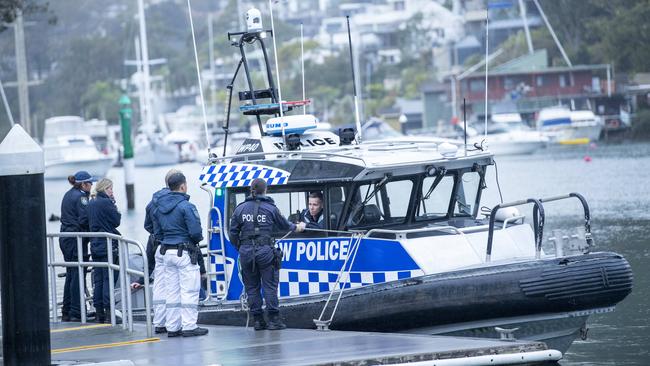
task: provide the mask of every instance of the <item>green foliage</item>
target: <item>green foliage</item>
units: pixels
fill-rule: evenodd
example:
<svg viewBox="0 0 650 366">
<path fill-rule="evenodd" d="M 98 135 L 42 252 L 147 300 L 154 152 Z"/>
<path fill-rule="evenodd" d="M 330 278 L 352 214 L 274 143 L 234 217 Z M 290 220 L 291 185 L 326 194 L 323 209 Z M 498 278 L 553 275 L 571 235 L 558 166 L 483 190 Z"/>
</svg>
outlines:
<svg viewBox="0 0 650 366">
<path fill-rule="evenodd" d="M 618 71 L 627 72 L 646 72 L 650 70 L 650 48 L 646 45 L 650 44 L 650 27 L 647 20 L 650 19 L 650 0 L 556 0 L 540 2 L 559 39 L 573 64 L 613 63 Z M 535 49 L 547 48 L 553 65 L 565 65 L 558 49 L 547 30 L 544 27 L 531 32 Z M 523 31 L 512 36 L 502 45 L 504 52 L 498 59 L 502 61 L 524 54 L 527 50 Z"/>
<path fill-rule="evenodd" d="M 635 138 L 644 139 L 650 139 L 650 109 L 642 109 L 637 112 L 635 117 L 632 123 L 632 134 Z"/>
<path fill-rule="evenodd" d="M 122 93 L 119 87 L 113 84 L 103 81 L 97 81 L 89 86 L 85 92 L 81 97 L 81 104 L 84 111 L 84 117 L 87 119 L 96 118 L 116 122 L 119 114 L 119 104 L 117 103 Z"/>
</svg>

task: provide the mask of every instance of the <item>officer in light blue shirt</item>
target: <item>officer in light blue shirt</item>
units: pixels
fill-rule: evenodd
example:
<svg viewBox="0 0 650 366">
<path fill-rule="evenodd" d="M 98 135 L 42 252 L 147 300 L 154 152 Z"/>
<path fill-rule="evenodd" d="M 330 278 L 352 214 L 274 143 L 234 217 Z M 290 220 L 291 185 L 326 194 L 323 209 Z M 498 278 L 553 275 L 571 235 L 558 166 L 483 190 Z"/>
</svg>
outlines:
<svg viewBox="0 0 650 366">
<path fill-rule="evenodd" d="M 267 183 L 262 179 L 254 179 L 251 185 L 251 195 L 242 203 L 235 208 L 230 223 L 230 240 L 239 250 L 243 281 L 248 298 L 250 311 L 254 319 L 254 330 L 268 329 L 273 330 L 285 329 L 286 325 L 280 319 L 278 298 L 277 294 L 281 254 L 276 248 L 272 233 L 279 231 L 289 231 L 302 232 L 305 227 L 305 223 L 292 224 L 282 215 L 271 197 L 266 196 Z M 268 325 L 264 318 L 262 307 L 262 295 L 259 291 L 263 291 L 268 319 Z"/>
</svg>

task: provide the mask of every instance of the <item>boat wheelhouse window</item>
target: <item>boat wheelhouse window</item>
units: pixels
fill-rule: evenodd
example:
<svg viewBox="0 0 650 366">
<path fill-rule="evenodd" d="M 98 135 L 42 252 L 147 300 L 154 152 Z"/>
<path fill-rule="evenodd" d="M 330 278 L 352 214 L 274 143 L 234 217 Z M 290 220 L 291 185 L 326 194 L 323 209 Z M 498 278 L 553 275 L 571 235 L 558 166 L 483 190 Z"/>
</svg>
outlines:
<svg viewBox="0 0 650 366">
<path fill-rule="evenodd" d="M 416 216 L 416 220 L 421 220 L 447 217 L 449 211 L 449 207 L 452 196 L 454 185 L 454 175 L 445 175 L 444 177 L 440 178 L 436 177 L 425 177 L 423 180 L 421 196 L 421 201 L 419 202 L 418 209 Z M 440 180 L 435 184 L 437 178 Z"/>
<path fill-rule="evenodd" d="M 308 209 L 309 195 L 312 192 L 319 192 L 324 196 L 323 215 L 329 215 L 329 227 L 325 219 L 324 229 L 335 227 L 341 217 L 346 196 L 344 187 L 337 186 L 323 187 L 288 187 L 270 187 L 267 196 L 273 199 L 281 214 L 290 221 L 295 223 L 300 221 L 300 214 L 303 210 Z M 240 188 L 230 195 L 228 213 L 231 218 L 235 207 L 244 201 L 249 194 L 247 188 L 245 191 Z M 307 233 L 316 235 L 319 233 Z M 302 232 L 302 236 L 307 235 Z M 287 233 L 280 233 L 283 235 Z"/>
<path fill-rule="evenodd" d="M 465 172 L 461 177 L 456 192 L 455 201 L 454 216 L 473 216 L 475 209 L 481 178 L 479 172 Z"/>
<path fill-rule="evenodd" d="M 379 224 L 395 224 L 402 223 L 406 221 L 411 195 L 413 189 L 414 183 L 411 179 L 401 179 L 387 182 L 384 180 L 368 184 L 362 184 L 356 188 L 351 198 L 352 202 L 350 212 L 347 223 L 347 227 L 370 227 Z"/>
</svg>

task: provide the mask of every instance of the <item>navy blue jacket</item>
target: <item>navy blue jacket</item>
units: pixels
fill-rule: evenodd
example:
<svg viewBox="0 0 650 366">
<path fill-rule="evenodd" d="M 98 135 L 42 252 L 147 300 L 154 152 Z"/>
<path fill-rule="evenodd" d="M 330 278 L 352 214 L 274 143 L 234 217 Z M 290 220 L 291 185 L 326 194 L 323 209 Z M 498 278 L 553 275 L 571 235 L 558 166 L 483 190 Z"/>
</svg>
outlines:
<svg viewBox="0 0 650 366">
<path fill-rule="evenodd" d="M 89 199 L 89 193 L 73 187 L 66 192 L 62 200 L 61 209 L 61 223 L 60 232 L 89 232 L 88 219 L 86 210 Z"/>
<path fill-rule="evenodd" d="M 158 199 L 171 191 L 166 187 L 154 193 L 151 200 L 147 205 L 145 211 L 146 212 L 145 217 L 144 226 L 145 230 L 154 236 L 158 240 L 162 240 L 162 231 L 161 227 L 158 222 L 155 218 L 154 213 L 157 208 L 158 204 Z"/>
<path fill-rule="evenodd" d="M 120 235 L 120 233 L 116 228 L 120 225 L 121 219 L 121 215 L 118 211 L 113 200 L 103 192 L 99 192 L 95 198 L 89 202 L 87 207 L 88 219 L 91 232 L 106 232 Z M 107 242 L 106 238 L 92 238 L 90 242 L 90 249 L 93 257 L 107 256 Z"/>
<path fill-rule="evenodd" d="M 300 215 L 300 221 L 306 223 L 306 228 L 315 229 L 325 229 L 325 222 L 322 208 L 317 217 L 314 217 L 310 214 L 309 209 L 304 209 Z"/>
<path fill-rule="evenodd" d="M 199 214 L 195 206 L 189 202 L 190 196 L 184 193 L 171 191 L 167 191 L 161 193 L 157 200 L 157 208 L 154 212 L 154 220 L 160 224 L 162 235 L 162 243 L 168 245 L 176 245 L 184 243 L 199 243 L 203 238 Z"/>
<path fill-rule="evenodd" d="M 73 187 L 66 192 L 62 200 L 61 209 L 61 223 L 60 232 L 89 232 L 88 224 L 87 207 L 89 200 L 89 193 Z M 66 260 L 70 260 L 77 257 L 77 239 L 73 237 L 62 238 L 59 239 L 60 246 Z M 88 238 L 82 238 L 82 245 L 83 257 L 88 256 Z"/>
<path fill-rule="evenodd" d="M 259 196 L 255 197 L 249 196 L 246 200 L 235 208 L 230 223 L 230 239 L 233 244 L 238 245 L 240 237 L 245 239 L 240 244 L 246 244 L 245 236 L 254 235 L 254 223 L 253 214 L 257 199 L 260 202 L 257 219 L 260 236 L 266 236 L 270 237 L 274 231 L 295 231 L 296 225 L 288 221 L 280 212 L 276 206 L 272 198 L 264 196 Z"/>
</svg>

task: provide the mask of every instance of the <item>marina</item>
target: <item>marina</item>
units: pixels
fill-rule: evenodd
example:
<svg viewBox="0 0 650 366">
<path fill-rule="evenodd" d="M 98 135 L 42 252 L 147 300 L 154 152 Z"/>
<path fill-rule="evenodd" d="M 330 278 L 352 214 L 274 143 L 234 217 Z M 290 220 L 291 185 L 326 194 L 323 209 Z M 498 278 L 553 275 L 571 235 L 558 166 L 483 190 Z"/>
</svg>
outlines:
<svg viewBox="0 0 650 366">
<path fill-rule="evenodd" d="M 118 80 L 112 70 L 98 70 L 99 80 L 85 81 L 96 71 L 79 64 L 69 88 L 60 79 L 62 95 L 88 83 L 78 101 L 40 95 L 36 114 L 29 105 L 29 88 L 60 76 L 71 60 L 53 58 L 48 72 L 27 73 L 23 17 L 70 5 L 0 4 L 0 13 L 15 34 L 16 86 L 20 115 L 16 121 L 3 83 L 0 90 L 8 128 L 0 121 L 0 249 L 3 344 L 0 362 L 6 365 L 413 365 L 524 365 L 643 364 L 648 361 L 647 244 L 650 204 L 647 186 L 650 146 L 645 140 L 650 107 L 643 64 L 622 64 L 605 36 L 585 25 L 578 31 L 560 27 L 561 39 L 594 30 L 593 38 L 565 40 L 574 49 L 567 53 L 544 9 L 557 19 L 568 4 L 542 4 L 537 0 L 504 1 L 380 0 L 369 2 L 319 1 L 308 6 L 297 1 L 239 4 L 137 0 L 137 4 L 110 6 L 104 26 L 132 11 L 121 41 L 124 66 L 137 66 Z M 187 15 L 187 31 L 166 33 L 160 22 L 173 10 Z M 92 56 L 112 48 L 92 42 L 77 46 L 93 65 Z M 604 24 L 602 4 L 588 0 L 582 12 Z M 193 61 L 178 58 L 174 53 L 193 54 Z M 43 119 L 43 105 L 53 106 Z M 103 55 L 114 66 L 122 62 Z"/>
</svg>

